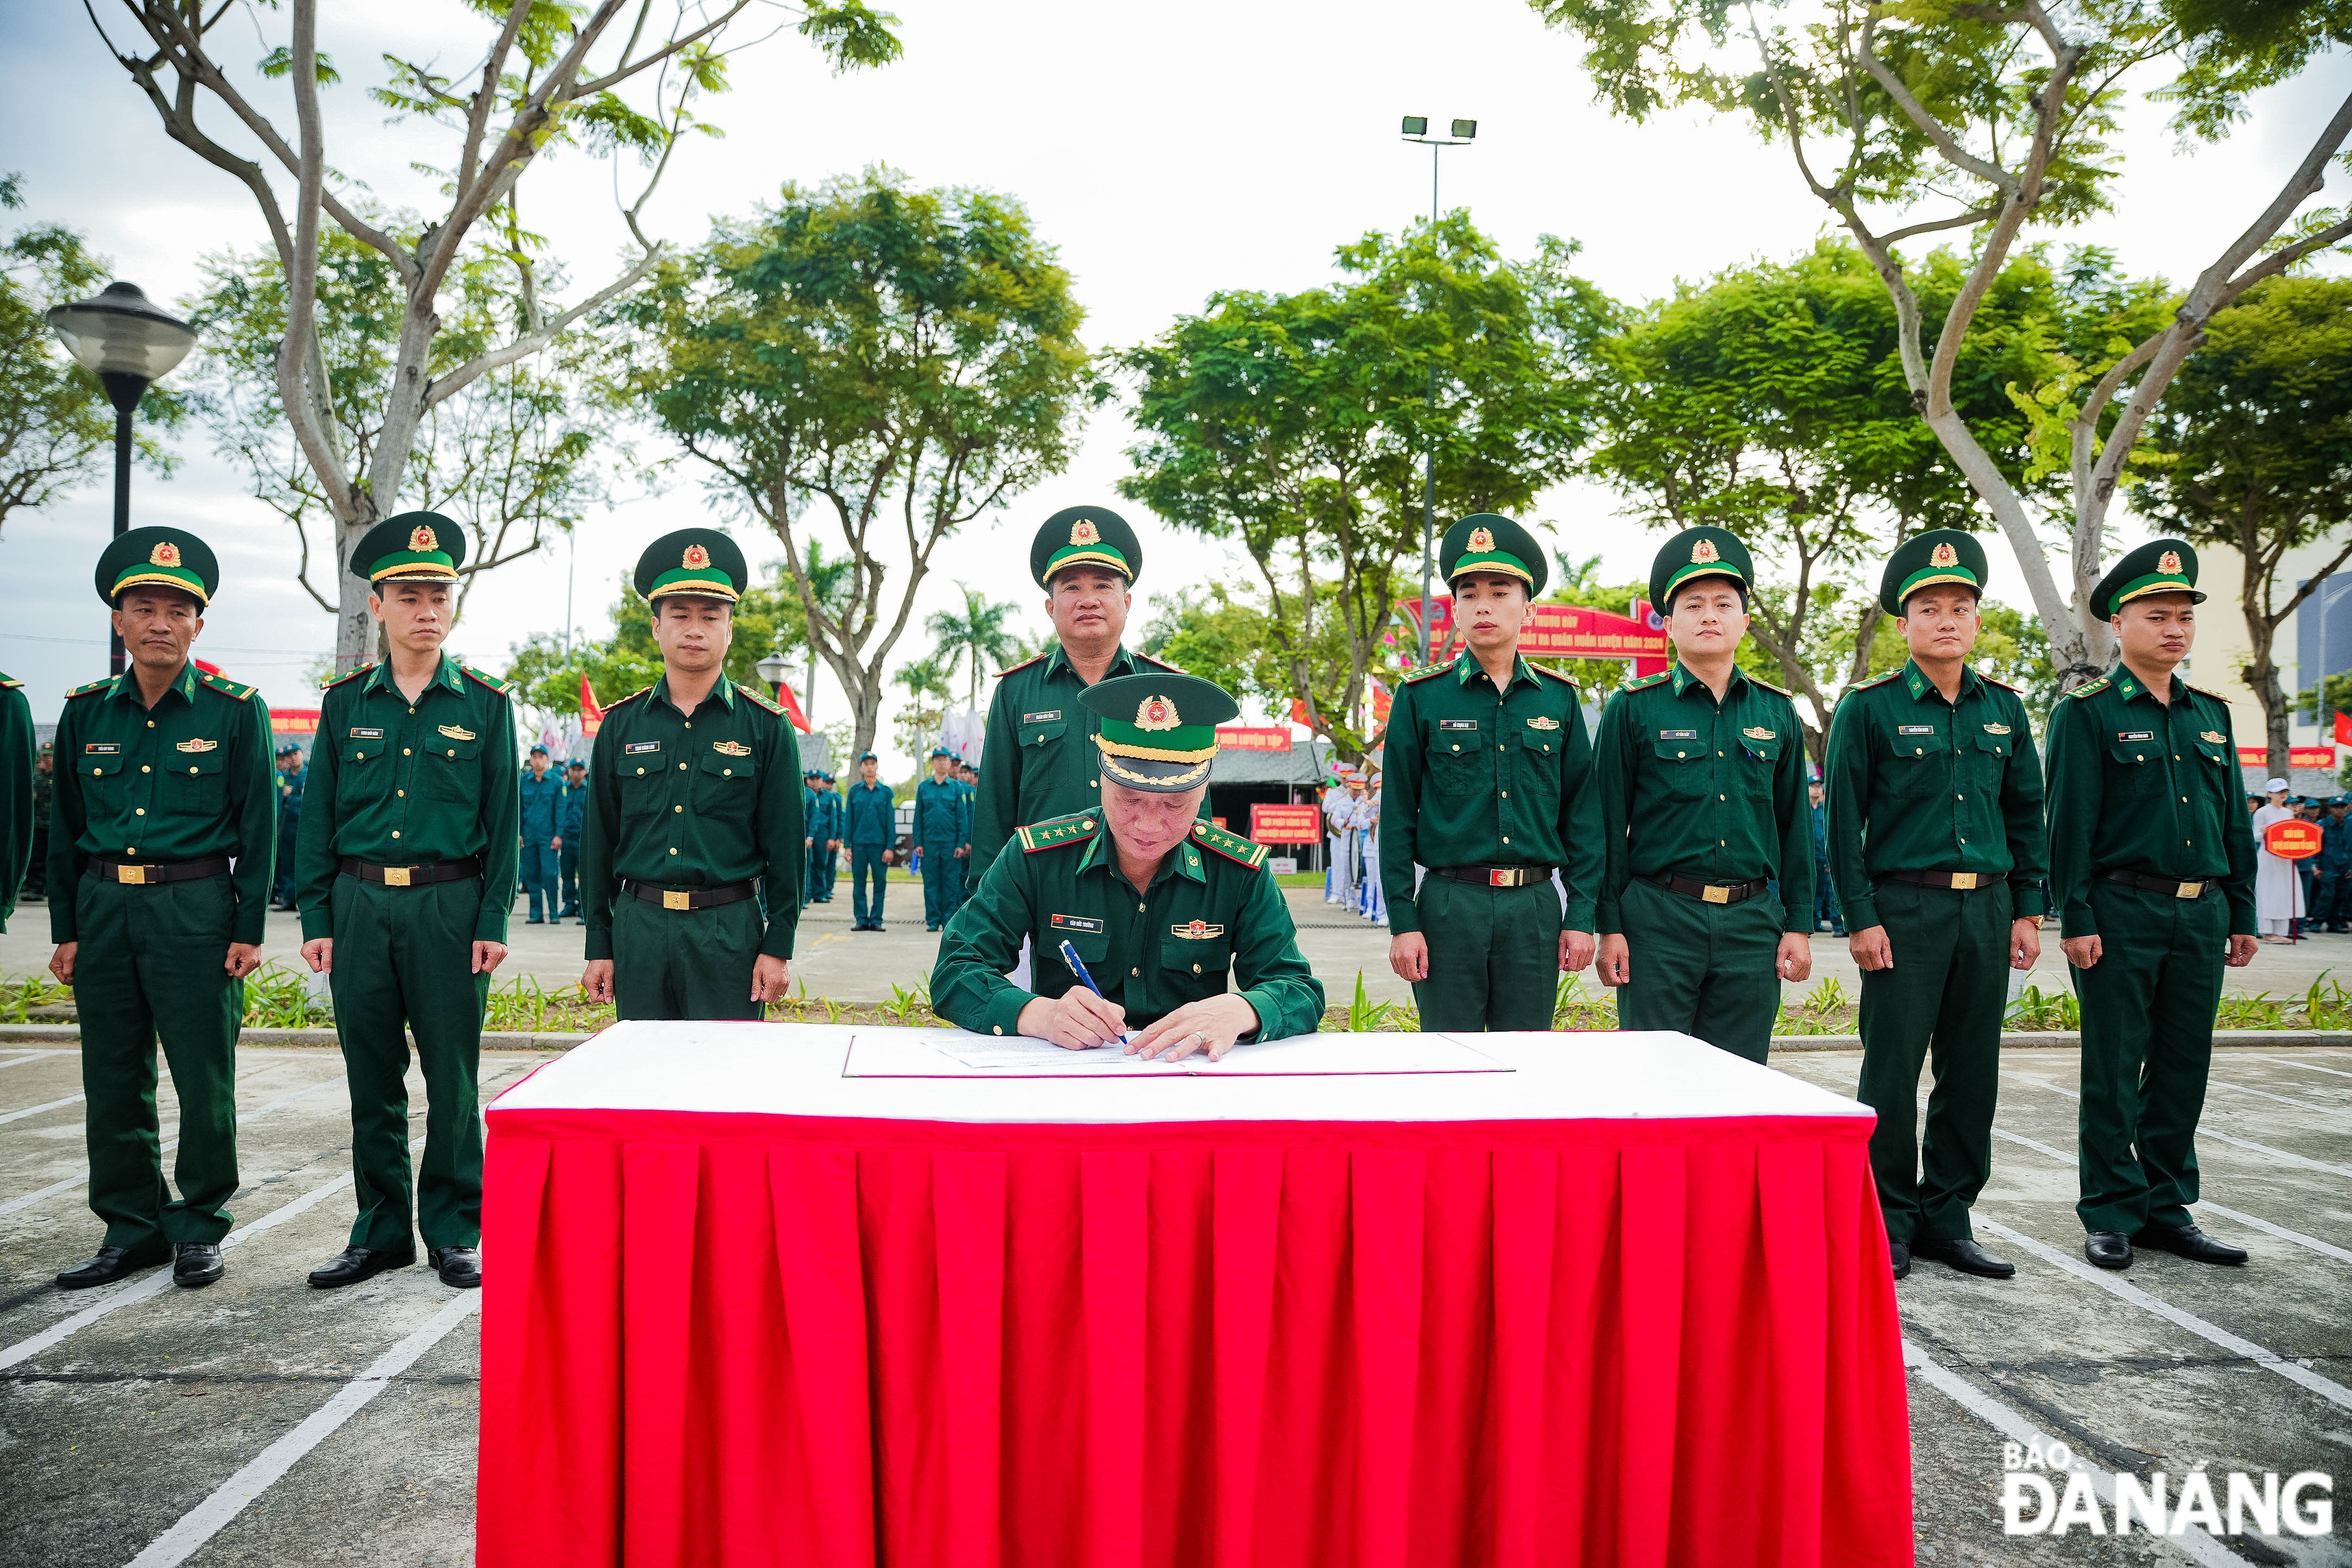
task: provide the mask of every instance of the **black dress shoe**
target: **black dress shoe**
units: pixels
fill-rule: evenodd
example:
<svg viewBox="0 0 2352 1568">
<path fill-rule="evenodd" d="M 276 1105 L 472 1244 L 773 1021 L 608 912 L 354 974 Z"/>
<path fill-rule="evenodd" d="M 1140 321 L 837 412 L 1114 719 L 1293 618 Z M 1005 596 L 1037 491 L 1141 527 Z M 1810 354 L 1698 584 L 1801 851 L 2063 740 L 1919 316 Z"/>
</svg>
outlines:
<svg viewBox="0 0 2352 1568">
<path fill-rule="evenodd" d="M 309 1273 L 309 1283 L 315 1288 L 332 1289 L 358 1283 L 389 1269 L 412 1266 L 415 1260 L 415 1249 L 385 1250 L 352 1247 L 347 1248 L 333 1261 Z"/>
<path fill-rule="evenodd" d="M 2084 1243 L 2084 1255 L 2092 1264 L 2110 1269 L 2122 1269 L 2130 1267 L 2133 1257 L 2130 1238 L 2121 1232 L 2101 1231 L 2089 1233 Z"/>
<path fill-rule="evenodd" d="M 479 1289 L 482 1283 L 478 1248 L 470 1247 L 446 1247 L 429 1249 L 428 1258 L 443 1283 L 457 1289 Z"/>
<path fill-rule="evenodd" d="M 225 1271 L 220 1246 L 213 1243 L 175 1243 L 173 1279 L 175 1285 L 187 1288 L 200 1288 L 218 1280 Z"/>
<path fill-rule="evenodd" d="M 2193 1225 L 2179 1227 L 2150 1224 L 2133 1236 L 2132 1242 L 2141 1247 L 2168 1252 L 2190 1260 L 2223 1266 L 2241 1266 L 2250 1259 L 2246 1250 L 2214 1240 Z"/>
<path fill-rule="evenodd" d="M 89 1260 L 57 1275 L 54 1282 L 63 1289 L 80 1289 L 108 1284 L 137 1271 L 172 1260 L 172 1248 L 161 1242 L 134 1250 L 102 1245 Z"/>
<path fill-rule="evenodd" d="M 2016 1271 L 2013 1264 L 1990 1255 L 1971 1238 L 1957 1238 L 1948 1240 L 1919 1242 L 1917 1248 L 1920 1255 L 1937 1258 L 1958 1271 L 1984 1278 L 2004 1279 L 2013 1277 Z"/>
<path fill-rule="evenodd" d="M 1889 1247 L 1893 1278 L 1899 1280 L 1907 1278 L 1912 1266 L 1912 1253 L 1905 1243 L 1890 1241 Z"/>
</svg>

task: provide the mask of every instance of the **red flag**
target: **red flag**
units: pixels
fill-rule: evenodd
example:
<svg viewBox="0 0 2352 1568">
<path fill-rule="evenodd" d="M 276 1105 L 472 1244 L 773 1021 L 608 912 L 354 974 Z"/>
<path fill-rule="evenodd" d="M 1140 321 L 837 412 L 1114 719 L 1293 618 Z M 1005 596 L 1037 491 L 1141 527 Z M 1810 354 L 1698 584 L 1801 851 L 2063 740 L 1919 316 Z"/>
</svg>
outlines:
<svg viewBox="0 0 2352 1568">
<path fill-rule="evenodd" d="M 2334 740 L 2336 744 L 2352 746 L 2352 716 L 2341 711 L 2336 711 L 2334 716 Z"/>
<path fill-rule="evenodd" d="M 1304 700 L 1294 700 L 1291 711 L 1291 721 L 1296 724 L 1311 729 L 1313 725 Z"/>
<path fill-rule="evenodd" d="M 604 711 L 597 702 L 588 676 L 583 671 L 581 683 L 581 709 L 583 735 L 592 738 L 597 734 Z"/>
<path fill-rule="evenodd" d="M 776 686 L 776 694 L 793 724 L 803 733 L 812 733 L 812 728 L 788 682 L 779 681 Z"/>
</svg>

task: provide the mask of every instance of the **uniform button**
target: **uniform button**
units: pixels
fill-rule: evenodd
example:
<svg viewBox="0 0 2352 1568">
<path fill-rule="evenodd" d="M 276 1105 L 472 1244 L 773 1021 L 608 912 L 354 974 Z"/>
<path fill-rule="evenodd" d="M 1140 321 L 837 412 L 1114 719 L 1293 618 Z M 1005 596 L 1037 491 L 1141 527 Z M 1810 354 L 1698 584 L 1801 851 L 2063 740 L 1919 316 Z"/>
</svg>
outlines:
<svg viewBox="0 0 2352 1568">
<path fill-rule="evenodd" d="M 198 773 L 200 770 L 197 766 L 192 765 L 189 770 L 191 774 L 194 774 Z"/>
<path fill-rule="evenodd" d="M 1198 963 L 1192 965 L 1192 972 L 1197 974 L 1202 973 L 1202 967 Z"/>
<path fill-rule="evenodd" d="M 1139 967 L 1131 969 L 1131 977 L 1139 977 Z"/>
<path fill-rule="evenodd" d="M 998 1036 L 1002 1036 L 1003 1032 L 1002 1026 L 995 1026 L 993 1028 L 993 1033 Z"/>
<path fill-rule="evenodd" d="M 1497 751 L 1502 751 L 1507 748 L 1504 745 L 1498 743 Z"/>
<path fill-rule="evenodd" d="M 1676 753 L 1678 760 L 1686 758 L 1686 752 L 1678 751 Z"/>
<path fill-rule="evenodd" d="M 146 721 L 146 727 L 152 729 L 155 727 L 155 721 L 151 720 Z"/>
<path fill-rule="evenodd" d="M 1718 796 L 1719 801 L 1723 801 L 1727 800 L 1727 795 L 1723 794 L 1719 794 Z"/>
<path fill-rule="evenodd" d="M 1088 787 L 1098 787 L 1098 781 L 1092 779 L 1087 780 Z"/>
<path fill-rule="evenodd" d="M 1964 794 L 1956 794 L 1956 800 L 1965 801 L 1965 797 Z"/>
<path fill-rule="evenodd" d="M 673 856 L 677 855 L 679 852 L 676 847 L 669 848 L 668 853 Z"/>
<path fill-rule="evenodd" d="M 144 808 L 135 808 L 135 816 L 144 816 L 145 813 Z"/>
<path fill-rule="evenodd" d="M 1458 752 L 1460 749 L 1458 742 L 1452 747 L 1453 752 Z"/>
<path fill-rule="evenodd" d="M 2139 753 L 2136 753 L 2136 761 L 2144 761 L 2144 754 Z"/>
<path fill-rule="evenodd" d="M 731 768 L 722 769 L 722 776 L 731 776 Z"/>
<path fill-rule="evenodd" d="M 408 756 L 413 753 L 409 748 L 404 748 L 403 756 Z"/>
<path fill-rule="evenodd" d="M 1501 843 L 1507 844 L 1511 841 L 1508 836 L 1504 836 L 1501 840 Z"/>
<path fill-rule="evenodd" d="M 404 789 L 395 791 L 397 797 L 404 798 Z"/>
<path fill-rule="evenodd" d="M 2185 804 L 2188 802 L 2188 797 L 2184 796 L 2179 797 L 2182 803 Z"/>
<path fill-rule="evenodd" d="M 104 771 L 103 767 L 94 767 L 92 770 L 93 776 L 101 776 Z"/>
<path fill-rule="evenodd" d="M 1139 912 L 1146 912 L 1146 905 L 1139 902 L 1138 907 Z"/>
<path fill-rule="evenodd" d="M 690 730 L 692 726 L 690 721 L 685 721 L 684 728 Z"/>
<path fill-rule="evenodd" d="M 687 765 L 685 763 L 678 763 L 679 771 L 686 771 Z"/>
<path fill-rule="evenodd" d="M 1507 791 L 1502 791 L 1499 797 L 1507 799 Z"/>
<path fill-rule="evenodd" d="M 416 712 L 415 707 L 412 706 L 408 708 L 408 712 L 413 715 Z"/>
<path fill-rule="evenodd" d="M 142 771 L 143 774 L 152 771 L 151 766 L 142 764 Z"/>
<path fill-rule="evenodd" d="M 642 766 L 636 769 L 636 775 L 643 776 L 646 771 Z"/>
<path fill-rule="evenodd" d="M 400 837 L 401 834 L 399 830 L 394 830 L 391 837 L 396 839 Z"/>
<path fill-rule="evenodd" d="M 1924 755 L 1924 748 L 1915 748 L 1915 754 Z"/>
<path fill-rule="evenodd" d="M 683 808 L 682 805 L 677 805 L 673 806 L 674 813 L 682 813 Z"/>
</svg>

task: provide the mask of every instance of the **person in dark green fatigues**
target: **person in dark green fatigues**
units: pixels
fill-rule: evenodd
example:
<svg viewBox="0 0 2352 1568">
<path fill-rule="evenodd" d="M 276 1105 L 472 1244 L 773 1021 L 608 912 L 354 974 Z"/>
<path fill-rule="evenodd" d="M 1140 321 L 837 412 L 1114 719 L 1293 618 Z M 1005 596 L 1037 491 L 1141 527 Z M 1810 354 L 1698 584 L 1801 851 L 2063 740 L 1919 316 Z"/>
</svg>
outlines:
<svg viewBox="0 0 2352 1568">
<path fill-rule="evenodd" d="M 976 880 L 1010 839 L 1016 826 L 1089 807 L 1099 799 L 1093 739 L 1099 730 L 1097 718 L 1076 699 L 1087 686 L 1114 676 L 1174 670 L 1174 667 L 1125 648 L 1121 641 L 1142 559 L 1139 542 L 1125 521 L 1107 509 L 1082 505 L 1056 512 L 1043 524 L 1032 542 L 1033 577 L 1048 595 L 1045 606 L 1057 640 L 1055 648 L 1001 672 L 988 711 L 982 755 L 986 766 L 972 808 L 969 876 Z"/>
<path fill-rule="evenodd" d="M 1593 956 L 1594 898 L 1601 868 L 1599 806 L 1579 686 L 1566 676 L 1528 663 L 1517 651 L 1531 602 L 1546 583 L 1548 551 L 1517 523 L 1493 513 L 1462 518 L 1446 531 L 1438 555 L 1467 645 L 1453 661 L 1416 672 L 1399 684 L 1388 721 L 1380 878 L 1389 909 L 1391 969 L 1412 985 L 1423 1028 L 1434 1030 L 1543 1030 L 1552 1027 L 1559 972 L 1581 971 Z"/>
<path fill-rule="evenodd" d="M 1782 983 L 1809 977 L 1813 875 L 1803 747 L 1796 711 L 1785 691 L 1740 672 L 1733 659 L 1745 631 L 1751 560 L 1742 542 L 1724 529 L 1699 526 L 1670 538 L 1654 559 L 1649 588 L 1678 654 L 1672 670 L 1630 682 L 1613 696 L 1601 719 L 1595 754 L 1607 860 L 1598 901 L 1601 979 L 1616 988 L 1622 1028 L 1684 1032 L 1758 1063 L 1766 1060 Z M 1770 880 L 1778 879 L 1785 905 L 1769 896 Z"/>
<path fill-rule="evenodd" d="M 2210 1263 L 2243 1264 L 2247 1252 L 2205 1236 L 2189 1214 L 2200 1190 L 2193 1141 L 2203 1101 L 2223 967 L 2243 967 L 2255 956 L 2255 847 L 2246 821 L 2227 700 L 2181 681 L 2176 669 L 2193 646 L 2197 557 L 2187 542 L 2159 538 L 2126 553 L 2094 590 L 2090 608 L 2111 623 L 2121 647 L 2117 668 L 2064 695 L 2052 711 L 2047 749 L 2051 897 L 2082 1006 L 2083 1043 L 2078 1214 L 2086 1230 L 2085 1257 L 2101 1268 L 2127 1268 L 2137 1245 Z"/>
<path fill-rule="evenodd" d="M 37 788 L 37 747 L 28 702 L 18 681 L 0 674 L 0 932 L 5 931 L 26 877 L 34 838 Z"/>
<path fill-rule="evenodd" d="M 962 899 L 965 862 L 969 850 L 970 820 L 963 784 L 950 775 L 952 754 L 941 746 L 930 753 L 931 776 L 919 782 L 915 792 L 913 842 L 920 851 L 925 896 L 927 931 L 938 931 L 953 916 Z"/>
<path fill-rule="evenodd" d="M 814 833 L 815 861 L 812 868 L 812 888 L 806 902 L 819 903 L 833 902 L 837 880 L 845 819 L 842 795 L 837 789 L 835 776 L 828 771 L 819 773 L 817 792 L 820 813 L 819 825 Z"/>
<path fill-rule="evenodd" d="M 1899 545 L 1884 571 L 1880 602 L 1912 649 L 1904 667 L 1849 689 L 1836 710 L 1826 749 L 1827 851 L 1861 977 L 1862 1100 L 1878 1113 L 1869 1149 L 1896 1278 L 1906 1276 L 1914 1252 L 1983 1278 L 2011 1278 L 2015 1268 L 1974 1242 L 1969 1212 L 1989 1176 L 2008 971 L 2033 966 L 2046 905 L 2042 772 L 2018 691 L 1969 668 L 1988 567 L 1981 543 L 1963 531 L 1936 529 Z M 1923 1146 L 1915 1135 L 1917 1081 L 1932 1049 L 1933 1074 Z"/>
<path fill-rule="evenodd" d="M 233 1058 L 244 1009 L 244 977 L 257 966 L 273 873 L 275 802 L 268 711 L 251 688 L 196 668 L 188 657 L 219 580 L 213 552 L 194 535 L 173 527 L 143 527 L 117 537 L 100 556 L 96 579 L 132 668 L 69 691 L 58 725 L 48 886 L 53 973 L 75 990 L 80 1026 L 90 1207 L 107 1226 L 103 1243 L 91 1260 L 57 1277 L 67 1289 L 103 1285 L 137 1268 L 172 1260 L 176 1283 L 200 1287 L 222 1277 L 220 1241 L 233 1225 L 226 1205 L 237 1187 Z M 163 1183 L 154 1093 L 159 1037 L 179 1100 L 174 1200 Z"/>
<path fill-rule="evenodd" d="M 440 1280 L 457 1289 L 478 1288 L 483 1155 L 478 1099 L 479 1042 L 492 973 L 503 960 L 518 870 L 519 774 L 512 689 L 504 680 L 459 663 L 443 652 L 467 539 L 458 523 L 422 510 L 398 515 L 373 526 L 354 547 L 350 571 L 373 585 L 369 605 L 389 647 L 388 662 L 356 668 L 326 687 L 295 858 L 305 961 L 330 978 L 351 1095 L 357 1215 L 342 1254 L 308 1276 L 313 1288 L 340 1288 L 415 1262 L 419 1232 Z M 412 1180 L 407 1072 L 411 1033 L 426 1089 L 425 1146 Z"/>
<path fill-rule="evenodd" d="M 859 760 L 860 782 L 848 789 L 844 801 L 844 837 L 848 847 L 852 889 L 853 931 L 883 931 L 888 866 L 895 860 L 896 805 L 894 791 L 877 782 L 878 760 L 868 751 Z"/>
<path fill-rule="evenodd" d="M 563 793 L 560 819 L 560 869 L 562 903 L 559 919 L 580 918 L 578 867 L 583 832 L 587 786 L 584 762 L 572 758 L 563 767 Z"/>
<path fill-rule="evenodd" d="M 654 633 L 666 664 L 663 679 L 608 708 L 592 760 L 582 876 L 588 963 L 581 984 L 593 1000 L 614 1000 L 622 1019 L 758 1018 L 786 994 L 806 862 L 799 745 L 781 706 L 762 689 L 725 680 L 723 664 L 733 630 L 732 609 L 750 576 L 740 549 L 719 531 L 694 527 L 658 538 L 639 558 L 635 586 L 652 604 Z"/>
<path fill-rule="evenodd" d="M 1196 819 L 1216 750 L 1215 725 L 1238 711 L 1223 689 L 1197 678 L 1155 673 L 1097 682 L 1078 699 L 1097 720 L 1098 800 L 1091 809 L 1022 826 L 946 930 L 932 982 L 938 1012 L 974 1033 L 1039 1037 L 1073 1049 L 1106 1045 L 1129 1032 L 1129 1053 L 1176 1060 L 1198 1051 L 1220 1058 L 1237 1043 L 1313 1032 L 1321 1018 L 1324 993 L 1299 951 L 1286 900 L 1265 866 L 1265 848 Z M 1026 986 L 1007 974 L 1026 942 L 1035 952 L 1035 975 Z M 1090 990 L 1059 953 L 1067 941 L 1101 991 Z"/>
</svg>

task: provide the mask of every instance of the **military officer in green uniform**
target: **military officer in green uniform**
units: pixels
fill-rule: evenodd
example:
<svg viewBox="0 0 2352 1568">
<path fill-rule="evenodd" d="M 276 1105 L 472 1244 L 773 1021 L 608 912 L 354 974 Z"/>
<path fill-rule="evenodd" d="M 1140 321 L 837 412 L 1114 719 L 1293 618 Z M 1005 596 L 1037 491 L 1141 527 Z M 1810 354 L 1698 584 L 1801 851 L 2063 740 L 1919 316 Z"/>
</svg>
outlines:
<svg viewBox="0 0 2352 1568">
<path fill-rule="evenodd" d="M 226 1205 L 237 1187 L 233 1058 L 244 1009 L 244 977 L 257 966 L 273 877 L 275 798 L 268 711 L 251 688 L 195 668 L 189 654 L 220 577 L 213 552 L 195 535 L 173 527 L 140 527 L 116 538 L 99 557 L 95 585 L 123 642 L 131 669 L 69 691 L 58 723 L 48 887 L 53 973 L 77 991 L 91 1206 L 107 1229 L 94 1258 L 56 1278 L 64 1289 L 91 1288 L 168 1259 L 179 1285 L 204 1286 L 222 1277 L 220 1241 L 233 1224 Z M 154 1092 L 159 1037 L 179 1100 L 174 1200 L 163 1184 Z"/>
<path fill-rule="evenodd" d="M 5 931 L 26 877 L 36 826 L 37 749 L 29 706 L 19 681 L 0 674 L 0 932 Z"/>
<path fill-rule="evenodd" d="M 1826 755 L 1827 855 L 1861 978 L 1862 1100 L 1878 1113 L 1869 1150 L 1896 1278 L 1906 1277 L 1915 1252 L 1974 1275 L 2005 1279 L 2016 1271 L 1973 1240 L 1969 1211 L 1988 1178 L 2008 970 L 2033 967 L 2047 901 L 2042 772 L 2018 691 L 1969 668 L 1989 565 L 1978 538 L 1958 530 L 1931 530 L 1902 543 L 1882 573 L 1881 605 L 1911 648 L 1904 667 L 1851 689 L 1834 712 Z M 1933 1078 L 1923 1143 L 1916 1137 L 1917 1081 L 1932 1050 Z"/>
<path fill-rule="evenodd" d="M 1014 826 L 1093 806 L 1099 797 L 1093 739 L 1099 726 L 1077 693 L 1111 676 L 1173 670 L 1174 667 L 1125 648 L 1121 640 L 1143 559 L 1139 543 L 1128 522 L 1108 509 L 1083 505 L 1058 511 L 1044 522 L 1032 542 L 1032 576 L 1048 595 L 1045 605 L 1057 640 L 1054 649 L 1000 673 L 987 718 L 982 752 L 987 766 L 973 804 L 968 862 L 975 880 L 1013 836 Z"/>
<path fill-rule="evenodd" d="M 2243 1264 L 2248 1253 L 2202 1234 L 2188 1209 L 2200 1194 L 2193 1141 L 2205 1091 L 2223 968 L 2247 965 L 2255 955 L 2255 847 L 2239 801 L 2242 791 L 2226 700 L 2182 682 L 2175 671 L 2194 647 L 2197 557 L 2187 542 L 2159 538 L 2126 553 L 2093 590 L 2091 611 L 2109 620 L 2121 647 L 2118 667 L 2061 698 L 2048 725 L 2048 810 L 2052 900 L 2080 1000 L 2083 1029 L 2078 1214 L 2086 1230 L 2085 1256 L 2100 1268 L 2127 1268 L 2137 1245 L 2212 1264 Z"/>
<path fill-rule="evenodd" d="M 1622 1028 L 1684 1032 L 1758 1063 L 1766 1059 L 1782 982 L 1809 977 L 1813 872 L 1803 749 L 1795 708 L 1785 691 L 1741 672 L 1736 663 L 1753 574 L 1749 552 L 1727 530 L 1697 526 L 1670 538 L 1654 557 L 1649 587 L 1678 656 L 1672 670 L 1630 682 L 1612 697 L 1601 720 L 1595 754 L 1607 860 L 1598 901 L 1601 979 L 1616 988 Z M 1769 897 L 1777 878 L 1784 902 Z"/>
<path fill-rule="evenodd" d="M 654 636 L 665 659 L 662 679 L 609 707 L 593 755 L 581 878 L 588 960 L 582 984 L 592 999 L 614 1001 L 622 1019 L 758 1018 L 786 994 L 806 862 L 799 750 L 782 707 L 756 686 L 730 683 L 723 675 L 734 606 L 750 578 L 740 550 L 722 531 L 691 527 L 657 539 L 640 557 L 635 585 L 652 606 Z"/>
<path fill-rule="evenodd" d="M 296 851 L 296 896 L 310 969 L 329 974 L 352 1100 L 357 1217 L 341 1255 L 308 1276 L 312 1287 L 338 1289 L 415 1262 L 419 1232 L 440 1280 L 457 1289 L 478 1287 L 482 1158 L 477 1086 L 480 1037 L 491 974 L 503 959 L 518 871 L 519 773 L 511 687 L 445 654 L 467 538 L 456 521 L 419 510 L 380 521 L 353 548 L 351 574 L 371 583 L 370 611 L 381 627 L 390 657 L 335 679 L 325 689 Z M 407 1074 L 411 1032 L 426 1089 L 425 1145 L 412 1184 Z"/>
<path fill-rule="evenodd" d="M 1099 680 L 1076 697 L 1092 717 L 1087 728 L 1100 775 L 1090 808 L 1021 827 L 943 935 L 932 985 L 939 1013 L 975 1033 L 1039 1037 L 1073 1049 L 1119 1042 L 1132 1054 L 1178 1059 L 1200 1051 L 1220 1058 L 1237 1043 L 1313 1032 L 1322 1016 L 1324 992 L 1299 951 L 1286 900 L 1265 865 L 1265 848 L 1196 819 L 1216 750 L 1215 726 L 1238 711 L 1227 693 L 1202 679 L 1156 672 Z M 1034 976 L 1025 987 L 1007 975 L 1026 941 L 1035 951 Z M 1084 984 L 1058 952 L 1066 940 L 1101 992 Z"/>
<path fill-rule="evenodd" d="M 1552 1027 L 1559 973 L 1580 971 L 1593 959 L 1594 900 L 1601 868 L 1599 808 L 1579 686 L 1566 676 L 1528 663 L 1517 650 L 1534 597 L 1546 584 L 1548 550 L 1517 523 L 1495 513 L 1463 517 L 1445 532 L 1438 556 L 1467 647 L 1453 661 L 1418 671 L 1399 684 L 1388 722 L 1380 877 L 1389 909 L 1391 969 L 1412 984 L 1423 1027 L 1434 1030 L 1541 1030 Z M 1415 866 L 1427 868 L 1416 889 Z"/>
<path fill-rule="evenodd" d="M 971 822 L 964 786 L 950 774 L 954 756 L 945 747 L 935 747 L 929 756 L 931 776 L 918 783 L 914 802 L 913 841 L 920 853 L 925 898 L 927 931 L 939 931 L 954 915 L 962 900 L 965 863 L 968 857 Z"/>
</svg>

